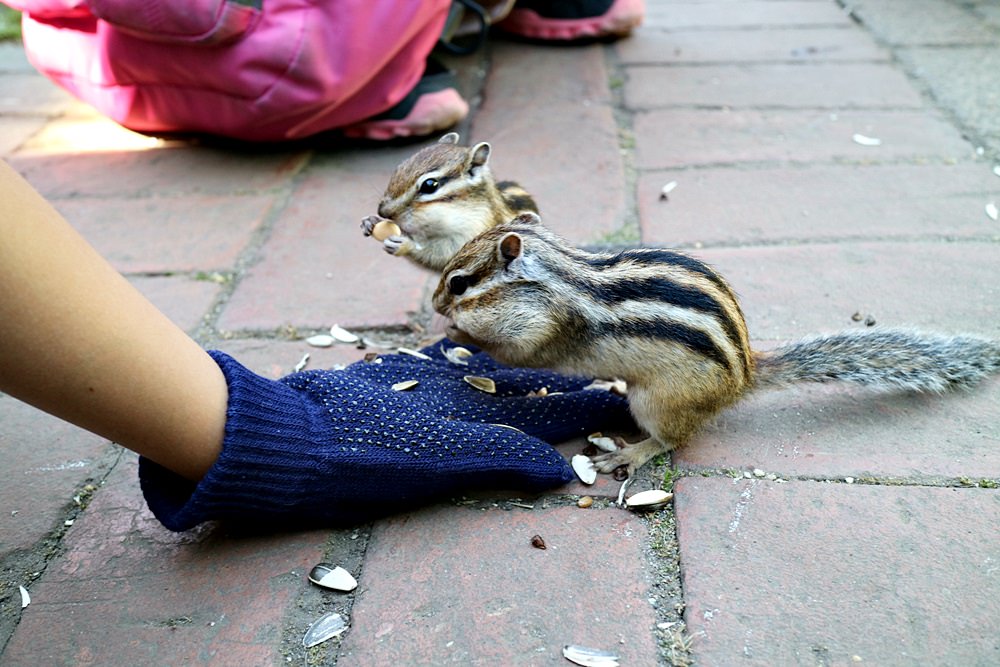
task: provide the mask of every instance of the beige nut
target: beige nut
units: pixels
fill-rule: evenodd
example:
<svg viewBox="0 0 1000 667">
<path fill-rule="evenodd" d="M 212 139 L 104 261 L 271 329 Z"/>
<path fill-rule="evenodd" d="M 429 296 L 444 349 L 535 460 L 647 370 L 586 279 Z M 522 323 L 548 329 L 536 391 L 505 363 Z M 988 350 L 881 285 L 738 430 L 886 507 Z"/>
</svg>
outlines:
<svg viewBox="0 0 1000 667">
<path fill-rule="evenodd" d="M 401 231 L 400 227 L 390 220 L 380 220 L 373 228 L 371 234 L 377 241 L 384 241 L 387 237 L 400 235 Z"/>
</svg>

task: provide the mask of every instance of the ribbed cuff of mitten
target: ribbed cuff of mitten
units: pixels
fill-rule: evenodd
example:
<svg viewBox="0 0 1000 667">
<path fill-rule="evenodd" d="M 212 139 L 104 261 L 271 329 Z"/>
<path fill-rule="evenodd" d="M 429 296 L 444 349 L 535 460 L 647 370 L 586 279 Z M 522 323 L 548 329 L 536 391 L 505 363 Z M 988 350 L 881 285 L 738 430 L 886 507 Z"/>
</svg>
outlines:
<svg viewBox="0 0 1000 667">
<path fill-rule="evenodd" d="M 220 457 L 199 483 L 193 483 L 147 459 L 140 457 L 139 476 L 144 496 L 154 515 L 169 529 L 181 532 L 210 519 L 259 526 L 290 526 L 343 525 L 362 522 L 466 490 L 487 488 L 541 491 L 565 484 L 573 474 L 560 455 L 547 445 L 522 434 L 492 426 L 445 420 L 422 412 L 421 406 L 403 395 L 335 371 L 313 371 L 274 381 L 257 375 L 223 353 L 210 352 L 226 376 L 229 392 L 225 437 Z"/>
</svg>

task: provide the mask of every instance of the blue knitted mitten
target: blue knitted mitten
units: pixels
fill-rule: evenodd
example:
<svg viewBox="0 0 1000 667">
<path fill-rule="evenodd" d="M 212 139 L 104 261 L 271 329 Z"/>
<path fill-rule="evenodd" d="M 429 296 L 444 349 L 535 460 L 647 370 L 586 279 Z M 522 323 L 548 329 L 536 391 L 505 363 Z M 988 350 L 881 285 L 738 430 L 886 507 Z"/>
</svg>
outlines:
<svg viewBox="0 0 1000 667">
<path fill-rule="evenodd" d="M 295 373 L 277 381 L 261 377 L 221 352 L 210 352 L 228 380 L 229 396 L 225 437 L 220 457 L 200 482 L 194 484 L 142 457 L 138 473 L 146 501 L 156 517 L 170 530 L 183 531 L 210 519 L 258 526 L 328 526 L 358 523 L 472 490 L 502 489 L 538 492 L 567 483 L 574 475 L 562 456 L 539 437 L 553 443 L 628 419 L 625 399 L 602 390 L 582 390 L 590 381 L 549 372 L 506 368 L 480 353 L 466 359 L 468 367 L 447 361 L 442 352 L 451 344 L 446 341 L 423 351 L 430 359 L 393 354 L 335 371 L 320 370 Z M 462 380 L 467 375 L 491 377 L 496 385 L 496 394 L 482 392 Z M 416 379 L 420 383 L 405 392 L 391 389 L 394 383 Z M 544 387 L 556 396 L 534 397 L 525 394 Z"/>
</svg>

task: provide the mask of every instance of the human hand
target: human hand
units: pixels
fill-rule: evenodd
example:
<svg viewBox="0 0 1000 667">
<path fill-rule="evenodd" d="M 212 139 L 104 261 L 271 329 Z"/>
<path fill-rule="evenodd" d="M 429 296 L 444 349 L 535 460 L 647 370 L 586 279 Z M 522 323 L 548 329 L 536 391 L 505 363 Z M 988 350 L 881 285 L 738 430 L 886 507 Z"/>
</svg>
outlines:
<svg viewBox="0 0 1000 667">
<path fill-rule="evenodd" d="M 397 354 L 380 356 L 378 362 L 359 362 L 339 371 L 309 370 L 274 381 L 256 375 L 223 353 L 211 352 L 227 378 L 229 398 L 225 439 L 220 457 L 199 484 L 191 483 L 146 459 L 140 459 L 140 480 L 149 506 L 164 525 L 173 530 L 185 530 L 207 520 L 220 519 L 257 525 L 339 525 L 362 522 L 471 490 L 510 489 L 537 492 L 569 482 L 574 475 L 562 456 L 540 438 L 554 442 L 606 425 L 628 414 L 624 399 L 604 391 L 583 389 L 589 381 L 548 372 L 506 368 L 480 353 L 467 358 L 468 367 L 445 360 L 444 351 L 452 345 L 447 340 L 424 351 L 429 359 Z M 496 394 L 486 394 L 463 381 L 464 375 L 489 376 L 496 384 Z M 391 386 L 406 379 L 420 382 L 411 390 L 395 391 Z M 545 386 L 551 394 L 542 398 L 526 395 Z"/>
</svg>

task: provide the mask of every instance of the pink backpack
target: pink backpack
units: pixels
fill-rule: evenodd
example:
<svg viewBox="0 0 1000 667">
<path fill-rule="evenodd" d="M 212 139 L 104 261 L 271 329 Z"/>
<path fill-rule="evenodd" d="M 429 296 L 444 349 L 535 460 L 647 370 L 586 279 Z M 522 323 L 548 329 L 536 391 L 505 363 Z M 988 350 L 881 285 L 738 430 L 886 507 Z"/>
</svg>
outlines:
<svg viewBox="0 0 1000 667">
<path fill-rule="evenodd" d="M 415 86 L 423 72 L 425 60 L 441 34 L 451 0 L 398 1 L 394 0 L 134 0 L 3 0 L 23 13 L 23 39 L 30 62 L 42 73 L 123 126 L 146 133 L 200 132 L 258 141 L 293 140 L 360 121 L 395 106 Z"/>
</svg>

